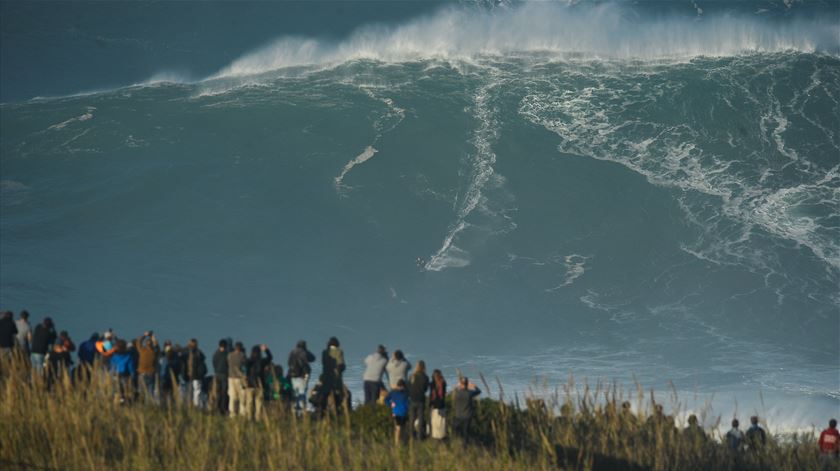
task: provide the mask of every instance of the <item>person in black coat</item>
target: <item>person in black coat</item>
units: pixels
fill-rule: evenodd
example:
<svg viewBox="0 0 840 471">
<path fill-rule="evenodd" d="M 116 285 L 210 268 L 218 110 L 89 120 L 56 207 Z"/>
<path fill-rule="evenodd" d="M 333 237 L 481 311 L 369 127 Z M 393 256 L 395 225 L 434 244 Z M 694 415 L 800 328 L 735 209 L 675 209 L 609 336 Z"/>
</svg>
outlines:
<svg viewBox="0 0 840 471">
<path fill-rule="evenodd" d="M 430 381 L 426 373 L 426 367 L 425 362 L 421 360 L 417 364 L 415 371 L 411 375 L 409 387 L 409 422 L 412 432 L 412 436 L 422 439 L 426 437 L 426 393 L 429 389 Z"/>
<path fill-rule="evenodd" d="M 42 372 L 44 366 L 45 356 L 57 339 L 57 335 L 51 318 L 47 317 L 34 329 L 30 346 L 30 357 L 33 369 L 38 372 Z"/>
<path fill-rule="evenodd" d="M 294 350 L 290 352 L 288 360 L 288 373 L 291 384 L 296 413 L 301 414 L 306 408 L 306 398 L 309 378 L 311 374 L 311 368 L 310 363 L 316 360 L 315 355 L 308 350 L 305 340 L 299 340 Z"/>
<path fill-rule="evenodd" d="M 227 341 L 223 339 L 219 341 L 219 346 L 212 359 L 214 369 L 213 384 L 213 397 L 215 401 L 213 405 L 220 413 L 225 414 L 228 412 L 228 396 L 227 392 L 228 380 L 228 361 L 229 345 Z"/>
<path fill-rule="evenodd" d="M 206 358 L 204 354 L 198 347 L 198 343 L 196 339 L 191 339 L 188 344 L 187 348 L 181 355 L 182 368 L 181 373 L 187 384 L 188 393 L 187 398 L 192 397 L 192 404 L 196 407 L 203 407 L 202 387 L 204 378 L 207 374 Z"/>
<path fill-rule="evenodd" d="M 0 349 L 5 359 L 11 358 L 12 349 L 15 345 L 15 341 L 18 331 L 17 327 L 13 319 L 13 313 L 10 311 L 5 311 L 0 318 Z"/>
<path fill-rule="evenodd" d="M 264 376 L 267 365 L 270 365 L 273 357 L 267 345 L 263 344 L 258 346 L 256 345 L 252 348 L 250 357 L 246 360 L 245 365 L 247 384 L 245 396 L 244 406 L 248 416 L 257 419 L 262 415 L 262 409 L 264 398 Z"/>
</svg>

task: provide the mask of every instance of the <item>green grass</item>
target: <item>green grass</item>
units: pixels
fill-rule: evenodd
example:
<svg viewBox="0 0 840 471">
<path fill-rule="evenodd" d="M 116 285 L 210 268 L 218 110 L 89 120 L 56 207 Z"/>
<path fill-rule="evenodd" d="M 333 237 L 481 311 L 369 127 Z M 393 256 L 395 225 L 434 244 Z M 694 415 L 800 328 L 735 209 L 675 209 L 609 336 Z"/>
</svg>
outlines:
<svg viewBox="0 0 840 471">
<path fill-rule="evenodd" d="M 285 408 L 270 403 L 259 420 L 232 419 L 184 406 L 163 407 L 139 402 L 121 405 L 116 399 L 115 383 L 105 374 L 95 375 L 93 382 L 73 385 L 67 376 L 48 391 L 40 377 L 31 380 L 28 370 L 18 362 L 0 364 L 0 469 L 123 470 L 385 470 L 450 470 L 631 469 L 742 469 L 819 470 L 818 455 L 814 435 L 793 436 L 781 441 L 772 438 L 763 450 L 735 455 L 714 440 L 702 442 L 687 439 L 666 421 L 648 421 L 647 415 L 620 414 L 621 395 L 614 389 L 586 390 L 580 395 L 568 393 L 547 401 L 528 401 L 520 407 L 490 398 L 478 401 L 473 443 L 465 445 L 455 438 L 442 443 L 432 440 L 404 442 L 399 448 L 393 442 L 391 419 L 385 406 L 366 407 L 316 420 L 309 415 L 299 420 Z M 564 410 L 558 417 L 554 410 Z"/>
</svg>

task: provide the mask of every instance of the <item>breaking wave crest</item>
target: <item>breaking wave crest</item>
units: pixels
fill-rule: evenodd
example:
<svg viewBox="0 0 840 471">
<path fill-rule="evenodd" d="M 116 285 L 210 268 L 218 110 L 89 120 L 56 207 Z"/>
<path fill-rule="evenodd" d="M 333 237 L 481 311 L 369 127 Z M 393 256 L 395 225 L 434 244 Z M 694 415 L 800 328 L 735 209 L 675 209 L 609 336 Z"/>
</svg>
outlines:
<svg viewBox="0 0 840 471">
<path fill-rule="evenodd" d="M 739 15 L 709 15 L 699 18 L 666 16 L 644 19 L 615 3 L 572 7 L 554 4 L 530 3 L 514 8 L 491 11 L 457 8 L 445 8 L 432 15 L 394 26 L 376 25 L 361 28 L 341 42 L 304 37 L 283 37 L 256 51 L 239 58 L 209 78 L 213 79 L 249 76 L 289 67 L 336 64 L 361 59 L 389 62 L 402 62 L 428 59 L 469 60 L 485 55 L 506 55 L 520 53 L 545 53 L 551 55 L 640 60 L 657 59 L 676 59 L 704 56 L 723 57 L 755 52 L 776 52 L 787 51 L 836 53 L 840 26 L 830 21 L 796 19 L 778 23 L 755 16 Z"/>
</svg>

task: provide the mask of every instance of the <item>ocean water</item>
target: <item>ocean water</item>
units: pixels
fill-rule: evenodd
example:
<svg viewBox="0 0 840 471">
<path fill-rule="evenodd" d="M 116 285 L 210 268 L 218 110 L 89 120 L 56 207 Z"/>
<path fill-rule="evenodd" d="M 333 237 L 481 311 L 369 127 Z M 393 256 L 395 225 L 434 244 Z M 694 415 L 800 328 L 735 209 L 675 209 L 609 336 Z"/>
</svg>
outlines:
<svg viewBox="0 0 840 471">
<path fill-rule="evenodd" d="M 267 343 L 281 360 L 299 337 L 319 351 L 330 335 L 339 336 L 350 364 L 346 379 L 359 395 L 362 358 L 381 342 L 454 377 L 456 370 L 500 380 L 508 394 L 549 393 L 569 378 L 680 392 L 686 411 L 710 407 L 709 418 L 760 413 L 776 430 L 817 426 L 840 412 L 840 9 L 831 3 L 704 2 L 466 4 L 350 2 L 241 4 L 3 3 L 0 81 L 0 307 L 49 316 L 78 339 L 110 327 L 129 337 L 152 327 L 160 337 L 183 341 L 196 336 L 208 353 L 220 337 Z"/>
</svg>

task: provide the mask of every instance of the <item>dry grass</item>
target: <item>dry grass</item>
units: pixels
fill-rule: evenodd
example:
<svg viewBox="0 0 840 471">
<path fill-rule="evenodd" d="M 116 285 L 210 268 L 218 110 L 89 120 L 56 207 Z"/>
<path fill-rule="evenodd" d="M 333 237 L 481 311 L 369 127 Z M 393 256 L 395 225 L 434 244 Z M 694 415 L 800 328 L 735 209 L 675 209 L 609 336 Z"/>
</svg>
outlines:
<svg viewBox="0 0 840 471">
<path fill-rule="evenodd" d="M 657 423 L 642 415 L 616 413 L 621 405 L 614 390 L 586 392 L 578 397 L 569 394 L 556 404 L 530 400 L 523 408 L 488 398 L 478 402 L 474 444 L 466 446 L 456 439 L 442 443 L 432 441 L 410 441 L 396 448 L 391 438 L 391 424 L 385 407 L 361 407 L 351 413 L 333 415 L 322 420 L 306 417 L 299 419 L 282 407 L 268 407 L 260 420 L 231 419 L 183 406 L 164 407 L 138 402 L 127 405 L 116 401 L 117 387 L 107 374 L 95 374 L 92 382 L 73 384 L 67 374 L 48 390 L 39 376 L 32 378 L 22 362 L 0 363 L 0 469 L 123 470 L 299 470 L 446 470 L 631 469 L 772 469 L 788 470 L 819 469 L 814 436 L 796 437 L 780 442 L 772 439 L 761 452 L 734 454 L 714 441 L 700 442 L 689 440 L 665 422 Z M 552 411 L 561 409 L 560 401 L 566 405 L 560 417 Z"/>
</svg>

